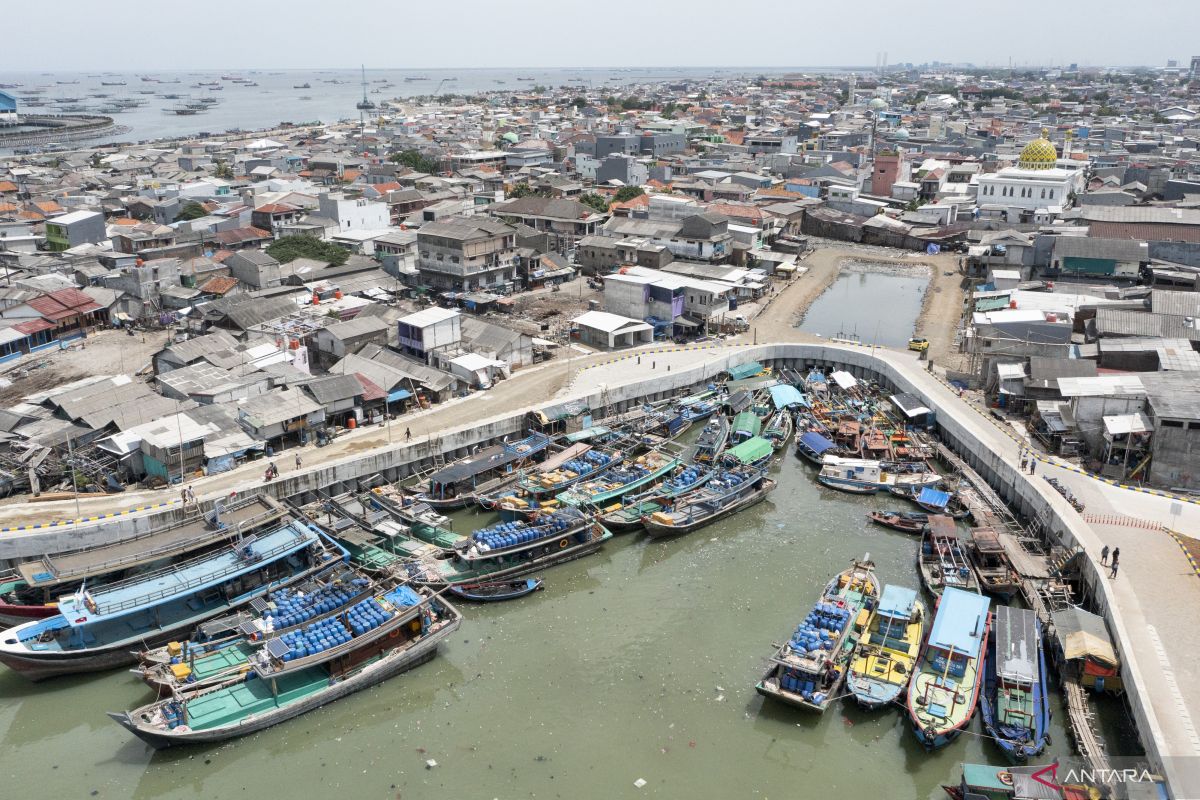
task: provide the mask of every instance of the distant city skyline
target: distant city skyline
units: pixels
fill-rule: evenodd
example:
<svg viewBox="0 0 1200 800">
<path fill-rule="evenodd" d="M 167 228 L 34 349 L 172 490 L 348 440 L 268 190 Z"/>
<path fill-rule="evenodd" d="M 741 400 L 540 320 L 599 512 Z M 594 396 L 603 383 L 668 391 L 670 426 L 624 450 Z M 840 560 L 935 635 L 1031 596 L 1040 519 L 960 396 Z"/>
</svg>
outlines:
<svg viewBox="0 0 1200 800">
<path fill-rule="evenodd" d="M 545 0 L 516 0 L 502 7 L 480 0 L 459 0 L 455 4 L 406 5 L 350 0 L 333 5 L 315 0 L 293 0 L 282 15 L 270 7 L 216 5 L 210 8 L 129 0 L 115 10 L 88 0 L 60 0 L 51 7 L 12 3 L 0 15 L 7 33 L 0 71 L 103 71 L 283 69 L 341 69 L 364 63 L 368 69 L 512 69 L 698 67 L 782 69 L 788 67 L 872 67 L 886 52 L 888 64 L 941 62 L 996 66 L 1165 66 L 1170 58 L 1186 65 L 1197 52 L 1194 0 L 1146 0 L 1137 6 L 1138 35 L 1125 35 L 1119 47 L 1112 44 L 1112 21 L 1128 15 L 1128 4 L 1114 0 L 1093 0 L 1084 13 L 1065 12 L 1043 0 L 1011 0 L 1002 7 L 955 7 L 933 17 L 927 13 L 898 13 L 893 2 L 862 0 L 850 6 L 807 8 L 793 0 L 762 0 L 744 9 L 711 0 L 614 0 L 602 5 Z"/>
</svg>

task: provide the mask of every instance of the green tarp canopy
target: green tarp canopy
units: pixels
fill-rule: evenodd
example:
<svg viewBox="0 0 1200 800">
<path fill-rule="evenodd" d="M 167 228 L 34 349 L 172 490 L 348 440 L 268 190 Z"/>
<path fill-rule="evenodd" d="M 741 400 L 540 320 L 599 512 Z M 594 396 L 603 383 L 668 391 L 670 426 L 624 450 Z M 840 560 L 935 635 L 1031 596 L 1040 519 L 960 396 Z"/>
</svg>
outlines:
<svg viewBox="0 0 1200 800">
<path fill-rule="evenodd" d="M 773 451 L 771 443 L 762 437 L 754 437 L 730 449 L 727 454 L 744 464 L 753 464 L 770 456 Z"/>
<path fill-rule="evenodd" d="M 750 411 L 746 411 L 738 414 L 732 422 L 731 431 L 735 433 L 747 433 L 752 436 L 756 436 L 760 433 L 762 425 L 761 419 L 754 413 Z"/>
<path fill-rule="evenodd" d="M 729 368 L 730 379 L 734 380 L 738 380 L 758 375 L 763 372 L 763 367 L 760 363 L 755 361 Z"/>
</svg>

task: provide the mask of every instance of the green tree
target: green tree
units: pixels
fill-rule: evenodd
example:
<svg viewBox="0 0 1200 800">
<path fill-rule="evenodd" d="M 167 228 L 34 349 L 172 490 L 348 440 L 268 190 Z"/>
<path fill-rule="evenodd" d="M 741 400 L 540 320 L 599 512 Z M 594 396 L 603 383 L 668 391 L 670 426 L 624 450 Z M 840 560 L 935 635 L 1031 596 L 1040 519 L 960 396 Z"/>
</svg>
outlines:
<svg viewBox="0 0 1200 800">
<path fill-rule="evenodd" d="M 437 160 L 429 157 L 414 149 L 407 149 L 387 156 L 391 163 L 401 164 L 415 171 L 425 173 L 435 173 L 439 171 L 439 164 Z"/>
<path fill-rule="evenodd" d="M 301 257 L 322 261 L 339 267 L 348 260 L 349 253 L 337 245 L 307 235 L 292 235 L 277 240 L 266 248 L 266 252 L 281 263 L 287 263 Z"/>
<path fill-rule="evenodd" d="M 593 209 L 598 213 L 607 213 L 609 206 L 609 202 L 607 198 L 600 194 L 593 192 L 583 194 L 578 198 L 581 203 Z"/>
<path fill-rule="evenodd" d="M 638 186 L 625 186 L 618 190 L 615 196 L 615 201 L 621 203 L 628 201 L 645 194 L 644 188 Z"/>
<path fill-rule="evenodd" d="M 225 180 L 233 180 L 235 176 L 232 167 L 225 161 L 218 160 L 216 163 L 214 173 L 215 177 Z"/>
<path fill-rule="evenodd" d="M 580 96 L 576 96 L 571 102 L 572 105 L 577 108 L 582 108 L 587 106 L 587 101 L 584 97 Z"/>
<path fill-rule="evenodd" d="M 179 212 L 175 217 L 175 221 L 188 221 L 203 217 L 208 215 L 208 211 L 199 203 L 195 201 L 190 201 L 183 205 Z"/>
<path fill-rule="evenodd" d="M 535 193 L 531 186 L 526 182 L 521 182 L 514 185 L 508 191 L 506 195 L 507 199 L 517 199 L 532 195 Z"/>
</svg>

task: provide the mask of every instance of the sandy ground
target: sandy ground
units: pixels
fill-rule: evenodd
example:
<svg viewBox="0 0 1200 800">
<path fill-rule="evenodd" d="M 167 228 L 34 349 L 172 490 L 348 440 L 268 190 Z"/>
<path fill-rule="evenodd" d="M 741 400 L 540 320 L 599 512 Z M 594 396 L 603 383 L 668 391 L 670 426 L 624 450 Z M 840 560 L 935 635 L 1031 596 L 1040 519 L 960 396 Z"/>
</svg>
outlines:
<svg viewBox="0 0 1200 800">
<path fill-rule="evenodd" d="M 138 333 L 132 337 L 120 330 L 103 329 L 89 334 L 87 338 L 73 341 L 66 350 L 50 349 L 24 357 L 17 362 L 7 365 L 2 374 L 4 379 L 13 382 L 0 389 L 0 407 L 15 404 L 27 395 L 48 390 L 60 385 L 91 375 L 113 375 L 134 373 L 150 365 L 153 354 L 159 351 L 167 343 L 168 333 L 160 331 Z"/>
</svg>

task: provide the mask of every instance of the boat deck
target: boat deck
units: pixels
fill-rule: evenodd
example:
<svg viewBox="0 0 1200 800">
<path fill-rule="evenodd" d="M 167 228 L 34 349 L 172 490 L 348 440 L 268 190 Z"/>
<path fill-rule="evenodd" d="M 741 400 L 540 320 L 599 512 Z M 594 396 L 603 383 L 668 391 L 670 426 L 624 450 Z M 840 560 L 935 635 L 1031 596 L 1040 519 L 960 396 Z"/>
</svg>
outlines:
<svg viewBox="0 0 1200 800">
<path fill-rule="evenodd" d="M 328 686 L 328 674 L 323 667 L 312 667 L 292 674 L 286 674 L 274 680 L 279 694 L 274 696 L 271 689 L 271 681 L 259 679 L 250 679 L 233 686 L 207 693 L 189 701 L 187 705 L 187 723 L 193 730 L 205 730 L 235 723 L 248 716 L 287 705 Z"/>
<path fill-rule="evenodd" d="M 243 641 L 229 646 L 220 648 L 197 658 L 190 663 L 192 674 L 197 680 L 203 680 L 218 674 L 227 672 L 244 664 L 254 651 L 253 647 Z"/>
<path fill-rule="evenodd" d="M 287 511 L 272 500 L 259 497 L 257 501 L 226 510 L 220 518 L 226 528 L 219 530 L 210 527 L 200 514 L 182 524 L 111 544 L 104 547 L 53 556 L 47 555 L 38 560 L 24 563 L 16 568 L 30 586 L 52 585 L 126 568 L 180 554 L 232 535 L 240 525 L 251 522 L 257 527 L 281 519 Z"/>
</svg>

